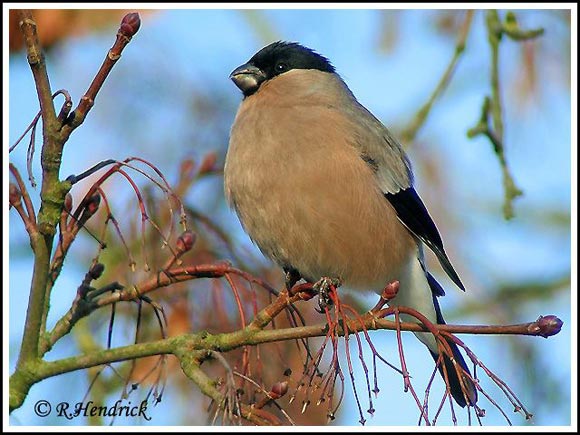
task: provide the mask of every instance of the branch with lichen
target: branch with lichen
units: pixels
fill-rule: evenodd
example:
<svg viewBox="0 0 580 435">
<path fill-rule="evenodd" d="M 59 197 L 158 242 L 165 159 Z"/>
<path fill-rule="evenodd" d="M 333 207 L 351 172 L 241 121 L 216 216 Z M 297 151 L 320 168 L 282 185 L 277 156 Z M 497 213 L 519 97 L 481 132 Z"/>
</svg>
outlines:
<svg viewBox="0 0 580 435">
<path fill-rule="evenodd" d="M 52 361 L 38 360 L 34 366 L 34 370 L 18 370 L 10 377 L 10 410 L 15 409 L 22 405 L 28 391 L 34 384 L 50 377 L 74 371 L 116 362 L 156 355 L 172 354 L 179 358 L 182 364 L 188 364 L 188 376 L 197 383 L 200 379 L 199 368 L 200 362 L 191 367 L 191 352 L 208 352 L 213 351 L 224 353 L 246 346 L 291 340 L 309 337 L 325 337 L 328 333 L 328 323 L 313 325 L 274 329 L 266 329 L 267 325 L 271 324 L 275 317 L 292 304 L 313 297 L 311 284 L 300 284 L 289 291 L 283 290 L 273 303 L 262 309 L 246 327 L 230 333 L 212 334 L 205 332 L 191 333 L 150 342 L 130 345 Z M 561 330 L 562 322 L 556 316 L 544 316 L 533 322 L 515 325 L 434 325 L 429 323 L 416 311 L 402 307 L 396 308 L 384 308 L 378 306 L 368 313 L 335 325 L 337 337 L 350 333 L 374 330 L 418 331 L 454 334 L 460 333 L 479 334 L 514 334 L 547 337 L 557 334 Z M 397 311 L 413 315 L 423 320 L 423 324 L 388 320 L 383 317 L 391 315 Z M 191 280 L 200 278 L 193 269 L 188 272 L 183 272 L 181 276 Z M 208 270 L 204 276 L 217 276 L 210 266 L 201 265 L 197 270 Z M 103 270 L 99 266 L 98 270 L 92 270 L 84 280 L 88 282 Z M 221 274 L 235 272 L 222 267 Z M 212 390 L 209 396 L 216 400 L 216 393 Z M 202 390 L 206 394 L 209 388 L 207 384 Z M 88 315 L 90 310 L 79 315 Z M 128 300 L 121 295 L 120 300 Z M 197 375 L 192 377 L 193 369 Z M 55 330 L 60 328 L 57 323 Z M 123 289 L 116 293 L 123 293 Z M 168 275 L 178 276 L 172 273 Z"/>
<path fill-rule="evenodd" d="M 88 110 L 88 102 L 93 101 L 110 70 L 106 68 L 99 73 L 86 93 L 87 101 L 82 100 L 76 112 L 81 115 L 72 120 L 66 116 L 71 107 L 68 98 L 57 116 L 52 99 L 62 91 L 52 94 L 44 56 L 37 33 L 37 24 L 30 10 L 21 10 L 19 23 L 27 51 L 27 57 L 33 76 L 40 106 L 40 117 L 36 117 L 31 128 L 33 137 L 36 123 L 41 117 L 43 130 L 43 139 L 41 156 L 42 180 L 40 196 L 41 202 L 40 209 L 35 217 L 34 211 L 20 177 L 15 168 L 10 170 L 17 181 L 18 189 L 12 187 L 11 203 L 19 212 L 29 233 L 30 242 L 34 255 L 34 265 L 24 331 L 15 373 L 29 373 L 35 369 L 40 359 L 39 346 L 41 334 L 44 329 L 43 323 L 49 306 L 50 291 L 46 291 L 50 284 L 49 273 L 51 252 L 56 229 L 64 209 L 65 197 L 70 189 L 70 183 L 60 181 L 59 176 L 64 146 L 73 129 L 81 125 Z M 112 51 L 118 57 L 126 44 L 138 29 L 139 19 L 138 14 L 129 14 L 123 19 L 118 35 L 117 49 Z M 27 211 L 23 214 L 19 198 L 23 198 Z M 33 151 L 33 147 L 29 147 L 29 160 Z M 12 152 L 16 144 L 10 148 Z"/>
<path fill-rule="evenodd" d="M 499 49 L 503 34 L 515 41 L 521 41 L 535 38 L 543 34 L 543 29 L 523 30 L 519 28 L 514 12 L 508 12 L 504 22 L 501 21 L 497 10 L 488 10 L 486 14 L 486 24 L 491 53 L 491 68 L 490 75 L 491 97 L 486 96 L 483 103 L 480 118 L 477 124 L 466 133 L 470 139 L 482 134 L 489 139 L 499 160 L 502 171 L 504 191 L 504 198 L 503 211 L 505 219 L 510 219 L 514 217 L 513 200 L 524 194 L 522 190 L 518 188 L 509 169 L 505 153 L 505 148 L 503 140 L 504 133 L 499 72 Z"/>
</svg>

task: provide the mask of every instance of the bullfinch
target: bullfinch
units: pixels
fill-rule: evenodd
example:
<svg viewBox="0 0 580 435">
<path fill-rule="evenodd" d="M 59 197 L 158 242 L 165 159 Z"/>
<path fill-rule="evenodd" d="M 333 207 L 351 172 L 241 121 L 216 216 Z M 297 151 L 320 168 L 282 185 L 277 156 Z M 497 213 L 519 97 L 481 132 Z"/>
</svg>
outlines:
<svg viewBox="0 0 580 435">
<path fill-rule="evenodd" d="M 446 273 L 461 290 L 465 289 L 446 253 L 439 233 L 424 204 L 413 187 L 413 175 L 410 163 L 400 144 L 380 121 L 358 101 L 327 58 L 297 43 L 279 41 L 265 47 L 231 73 L 230 78 L 244 95 L 231 130 L 224 172 L 225 195 L 228 203 L 236 212 L 246 232 L 263 253 L 283 268 L 291 284 L 302 278 L 313 284 L 323 278 L 337 279 L 349 288 L 381 293 L 388 283 L 399 280 L 399 291 L 388 305 L 414 308 L 436 324 L 445 323 L 436 297 L 444 295 L 443 289 L 426 268 L 423 250 L 424 245 L 434 252 Z M 464 390 L 451 358 L 444 356 L 444 362 L 452 396 L 460 406 L 477 404 L 476 386 L 466 375 L 462 375 Z M 436 361 L 439 355 L 436 341 L 431 333 L 415 333 Z M 449 340 L 454 360 L 469 374 L 469 370 L 457 346 Z M 411 316 L 402 316 L 404 321 L 418 321 Z"/>
</svg>

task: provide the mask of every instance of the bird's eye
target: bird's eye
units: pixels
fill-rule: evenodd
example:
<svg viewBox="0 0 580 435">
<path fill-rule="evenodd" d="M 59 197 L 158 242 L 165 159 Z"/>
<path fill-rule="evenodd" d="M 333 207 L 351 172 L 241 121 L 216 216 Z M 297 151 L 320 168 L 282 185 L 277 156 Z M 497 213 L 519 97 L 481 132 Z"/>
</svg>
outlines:
<svg viewBox="0 0 580 435">
<path fill-rule="evenodd" d="M 275 65 L 275 69 L 276 73 L 281 73 L 287 70 L 288 68 L 287 64 L 283 62 L 280 62 Z"/>
</svg>

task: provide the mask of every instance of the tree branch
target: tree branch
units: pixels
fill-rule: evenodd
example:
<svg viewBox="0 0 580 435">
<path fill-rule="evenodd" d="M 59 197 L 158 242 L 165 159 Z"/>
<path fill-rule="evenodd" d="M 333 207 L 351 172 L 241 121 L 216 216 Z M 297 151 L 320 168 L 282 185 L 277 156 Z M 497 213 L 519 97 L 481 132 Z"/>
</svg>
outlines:
<svg viewBox="0 0 580 435">
<path fill-rule="evenodd" d="M 21 18 L 20 27 L 23 34 L 26 47 L 28 60 L 34 79 L 41 108 L 41 114 L 43 122 L 43 150 L 42 154 L 43 180 L 41 192 L 41 207 L 38 217 L 38 231 L 29 233 L 31 245 L 35 255 L 34 259 L 33 274 L 22 344 L 16 369 L 38 358 L 38 344 L 42 318 L 45 305 L 45 292 L 50 254 L 54 232 L 54 226 L 48 225 L 46 216 L 53 208 L 53 204 L 48 200 L 55 181 L 58 185 L 58 169 L 60 165 L 60 157 L 62 153 L 55 135 L 56 114 L 52 102 L 52 95 L 43 55 L 38 38 L 36 24 L 29 10 L 21 10 L 20 14 Z M 56 166 L 49 163 L 54 159 L 48 157 L 56 153 Z"/>
<path fill-rule="evenodd" d="M 451 79 L 461 56 L 465 50 L 466 42 L 471 27 L 474 11 L 469 9 L 465 13 L 465 17 L 460 29 L 452 58 L 435 89 L 425 104 L 418 110 L 410 124 L 400 135 L 404 143 L 408 143 L 414 140 L 418 132 L 425 122 L 435 102 L 445 90 Z"/>
<path fill-rule="evenodd" d="M 68 138 L 72 132 L 82 124 L 91 108 L 93 107 L 96 96 L 113 67 L 120 58 L 123 50 L 137 32 L 141 24 L 138 12 L 125 15 L 118 30 L 116 40 L 114 44 L 109 51 L 100 68 L 90 85 L 88 89 L 81 99 L 78 105 L 69 116 L 62 128 L 62 133 L 64 137 Z"/>
<path fill-rule="evenodd" d="M 10 409 L 19 408 L 32 385 L 46 378 L 81 369 L 154 355 L 173 354 L 179 358 L 183 358 L 185 353 L 197 351 L 213 351 L 226 352 L 246 346 L 312 337 L 325 337 L 328 332 L 328 323 L 316 325 L 267 330 L 256 329 L 258 325 L 265 327 L 269 322 L 265 321 L 266 313 L 278 310 L 280 305 L 284 304 L 288 305 L 292 299 L 283 291 L 278 299 L 256 316 L 256 320 L 242 330 L 214 335 L 204 332 L 182 335 L 152 342 L 135 344 L 49 362 L 37 361 L 33 370 L 15 372 L 10 379 Z M 404 307 L 382 309 L 378 313 L 370 312 L 363 316 L 345 322 L 348 333 L 380 329 L 417 332 L 421 331 L 432 332 L 434 327 L 437 332 L 481 334 L 515 334 L 547 337 L 557 334 L 563 325 L 562 321 L 555 316 L 544 316 L 533 322 L 523 324 L 500 326 L 478 325 L 429 325 L 429 327 L 415 323 L 391 321 L 381 318 L 392 314 L 396 311 L 413 315 L 419 318 L 424 317 L 414 310 Z M 344 326 L 336 325 L 336 335 L 345 336 Z M 292 297 L 301 298 L 301 293 L 296 292 Z M 303 289 L 304 285 L 295 288 Z"/>
<path fill-rule="evenodd" d="M 501 39 L 504 34 L 516 41 L 531 39 L 543 34 L 543 28 L 525 31 L 518 27 L 515 15 L 510 12 L 506 15 L 505 23 L 501 22 L 497 10 L 489 10 L 486 14 L 486 24 L 491 52 L 491 66 L 490 75 L 491 97 L 485 97 L 480 118 L 476 126 L 470 129 L 467 134 L 470 139 L 480 134 L 485 135 L 490 141 L 499 160 L 502 171 L 504 190 L 504 198 L 503 211 L 505 219 L 510 219 L 514 216 L 513 205 L 513 200 L 522 195 L 523 191 L 518 188 L 511 174 L 508 166 L 503 141 L 504 133 L 502 113 L 499 66 L 499 48 Z M 491 115 L 492 121 L 488 120 Z"/>
<path fill-rule="evenodd" d="M 68 334 L 80 319 L 87 316 L 97 309 L 119 302 L 136 300 L 150 292 L 166 287 L 178 282 L 183 282 L 201 278 L 220 278 L 228 274 L 232 274 L 240 276 L 249 282 L 258 284 L 277 296 L 278 292 L 263 281 L 226 263 L 213 264 L 182 267 L 177 267 L 156 273 L 149 278 L 135 285 L 126 287 L 121 290 L 105 294 L 95 300 L 89 300 L 83 297 L 77 296 L 67 313 L 57 321 L 55 326 L 42 340 L 40 344 L 41 354 L 47 353 L 59 339 Z M 282 309 L 288 305 L 284 304 Z"/>
<path fill-rule="evenodd" d="M 24 42 L 27 50 L 27 58 L 32 71 L 40 104 L 43 122 L 45 131 L 53 127 L 56 122 L 56 115 L 52 100 L 52 95 L 44 57 L 37 33 L 37 25 L 30 10 L 20 10 L 20 15 L 21 19 L 19 23 L 24 38 Z"/>
<path fill-rule="evenodd" d="M 37 25 L 30 10 L 20 10 L 20 25 L 27 51 L 27 56 L 36 86 L 43 126 L 43 140 L 41 156 L 42 175 L 41 206 L 35 223 L 38 230 L 29 232 L 31 246 L 34 253 L 34 263 L 24 331 L 20 352 L 15 372 L 16 379 L 27 379 L 36 368 L 39 361 L 39 344 L 41 332 L 44 328 L 43 323 L 49 306 L 50 290 L 48 292 L 50 260 L 53 242 L 56 231 L 56 226 L 61 219 L 65 197 L 72 185 L 68 182 L 61 182 L 59 178 L 63 149 L 72 129 L 61 134 L 61 118 L 69 110 L 65 108 L 57 118 L 53 103 L 53 99 L 44 57 L 37 34 Z M 125 38 L 116 45 L 119 50 L 111 50 L 109 56 L 113 65 L 123 48 L 137 30 L 139 21 L 137 14 L 129 14 L 122 23 L 117 40 Z M 98 75 L 87 93 L 91 102 L 108 74 L 107 68 L 101 69 L 106 71 Z M 79 104 L 82 122 L 88 111 L 87 103 Z"/>
</svg>

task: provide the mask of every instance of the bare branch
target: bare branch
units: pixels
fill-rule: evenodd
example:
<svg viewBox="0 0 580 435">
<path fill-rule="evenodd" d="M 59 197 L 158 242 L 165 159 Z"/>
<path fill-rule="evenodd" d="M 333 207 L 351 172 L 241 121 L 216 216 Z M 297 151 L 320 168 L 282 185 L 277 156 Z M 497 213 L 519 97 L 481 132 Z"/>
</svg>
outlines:
<svg viewBox="0 0 580 435">
<path fill-rule="evenodd" d="M 33 74 L 40 104 L 44 128 L 45 133 L 49 131 L 54 127 L 57 120 L 55 110 L 52 101 L 52 95 L 44 57 L 37 33 L 37 25 L 30 10 L 20 10 L 21 20 L 19 24 L 24 38 L 27 51 L 27 58 Z"/>
<path fill-rule="evenodd" d="M 461 56 L 465 50 L 467 38 L 469 34 L 474 13 L 474 10 L 466 10 L 464 20 L 460 28 L 452 58 L 436 87 L 427 101 L 417 112 L 409 125 L 403 131 L 400 138 L 406 143 L 413 141 L 420 129 L 424 124 L 435 102 L 445 90 L 451 80 Z"/>
<path fill-rule="evenodd" d="M 99 70 L 95 76 L 91 84 L 77 106 L 67 119 L 65 124 L 62 129 L 63 135 L 67 137 L 78 127 L 83 123 L 88 113 L 93 106 L 96 97 L 103 84 L 113 67 L 121 56 L 123 50 L 137 32 L 141 24 L 139 15 L 136 13 L 130 13 L 124 17 L 117 33 L 116 41 L 109 51 Z"/>
</svg>

